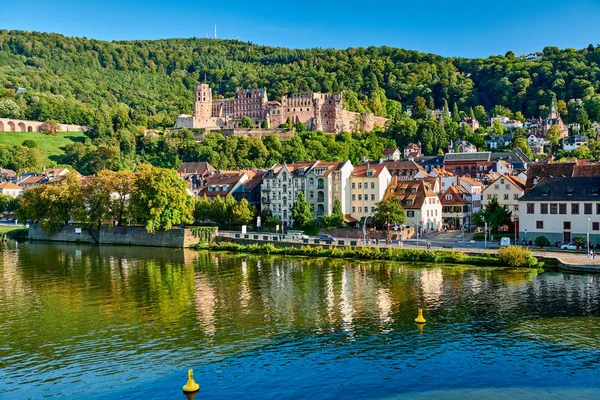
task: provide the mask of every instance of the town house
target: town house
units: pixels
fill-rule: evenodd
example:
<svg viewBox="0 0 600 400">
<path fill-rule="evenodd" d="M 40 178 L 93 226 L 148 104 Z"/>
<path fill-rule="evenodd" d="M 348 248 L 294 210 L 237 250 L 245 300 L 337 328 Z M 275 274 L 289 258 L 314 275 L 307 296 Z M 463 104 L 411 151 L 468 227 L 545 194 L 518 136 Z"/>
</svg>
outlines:
<svg viewBox="0 0 600 400">
<path fill-rule="evenodd" d="M 405 225 L 417 227 L 418 231 L 423 232 L 439 231 L 441 229 L 442 215 L 442 206 L 437 195 L 428 184 L 425 180 L 400 180 L 396 177 L 394 177 L 387 188 L 384 198 L 397 198 L 405 210 L 406 214 Z"/>
</svg>

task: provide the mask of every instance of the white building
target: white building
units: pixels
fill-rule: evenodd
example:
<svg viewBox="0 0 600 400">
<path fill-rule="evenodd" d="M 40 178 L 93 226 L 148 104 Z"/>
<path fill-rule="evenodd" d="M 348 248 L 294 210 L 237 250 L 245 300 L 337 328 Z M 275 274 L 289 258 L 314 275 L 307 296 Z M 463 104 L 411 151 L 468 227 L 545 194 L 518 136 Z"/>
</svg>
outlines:
<svg viewBox="0 0 600 400">
<path fill-rule="evenodd" d="M 0 184 L 0 194 L 7 196 L 9 196 L 15 198 L 19 196 L 22 192 L 22 187 L 14 183 L 10 182 L 3 182 L 1 183 Z"/>
<path fill-rule="evenodd" d="M 374 215 L 375 211 L 376 203 L 382 200 L 392 176 L 385 165 L 368 163 L 355 167 L 350 176 L 350 201 L 351 207 L 350 212 L 350 216 L 359 221 L 363 218 Z"/>
<path fill-rule="evenodd" d="M 536 137 L 536 136 L 532 134 L 530 135 L 529 135 L 527 139 L 528 145 L 531 150 L 533 154 L 543 154 L 545 153 L 544 148 L 547 144 L 548 143 L 544 138 L 540 137 Z"/>
<path fill-rule="evenodd" d="M 347 214 L 351 206 L 350 201 L 350 194 L 348 188 L 350 175 L 354 168 L 349 160 L 344 162 L 329 162 L 317 161 L 305 176 L 306 186 L 306 198 L 313 208 L 315 218 L 319 219 L 326 215 L 331 215 L 335 199 L 340 200 L 343 214 Z"/>
<path fill-rule="evenodd" d="M 503 116 L 497 116 L 490 119 L 490 122 L 492 126 L 496 120 L 500 122 L 503 127 L 509 129 L 518 128 L 522 128 L 524 124 L 520 121 L 516 120 L 512 120 L 507 117 Z"/>
<path fill-rule="evenodd" d="M 510 211 L 514 217 L 519 214 L 519 198 L 524 195 L 525 186 L 525 182 L 515 176 L 507 175 L 498 178 L 485 188 L 482 193 L 483 197 L 482 202 L 483 207 L 487 206 L 493 198 L 497 198 L 498 202 L 501 206 L 506 206 L 509 212 Z"/>
<path fill-rule="evenodd" d="M 519 237 L 534 241 L 537 236 L 544 236 L 552 242 L 559 241 L 566 243 L 571 242 L 575 236 L 586 237 L 589 230 L 591 244 L 600 243 L 600 176 L 589 177 L 543 178 L 523 196 L 519 200 Z"/>
<path fill-rule="evenodd" d="M 428 184 L 425 180 L 400 180 L 395 176 L 387 188 L 384 198 L 397 198 L 406 212 L 406 218 L 405 225 L 414 226 L 421 232 L 439 231 L 441 229 L 442 217 L 442 206 L 437 195 Z"/>
<path fill-rule="evenodd" d="M 575 136 L 569 136 L 563 139 L 563 144 L 562 146 L 564 151 L 571 151 L 575 150 L 579 147 L 584 145 L 587 146 L 589 141 L 588 136 L 577 135 Z"/>
</svg>

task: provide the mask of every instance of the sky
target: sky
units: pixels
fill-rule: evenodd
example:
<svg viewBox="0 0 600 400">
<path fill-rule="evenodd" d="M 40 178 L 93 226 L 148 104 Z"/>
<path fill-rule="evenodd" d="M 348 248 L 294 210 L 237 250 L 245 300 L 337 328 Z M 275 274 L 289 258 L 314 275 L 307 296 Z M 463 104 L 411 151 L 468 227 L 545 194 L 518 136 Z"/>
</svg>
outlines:
<svg viewBox="0 0 600 400">
<path fill-rule="evenodd" d="M 263 1 L 145 0 L 0 0 L 0 29 L 12 29 L 60 33 L 65 35 L 108 40 L 148 39 L 214 36 L 214 24 L 217 24 L 217 38 L 248 41 L 254 44 L 295 48 L 338 48 L 377 46 L 384 45 L 454 57 L 484 57 L 513 51 L 518 55 L 540 51 L 546 46 L 581 48 L 600 43 L 600 0 L 544 0 L 465 1 L 415 0 L 375 1 L 339 0 Z"/>
</svg>

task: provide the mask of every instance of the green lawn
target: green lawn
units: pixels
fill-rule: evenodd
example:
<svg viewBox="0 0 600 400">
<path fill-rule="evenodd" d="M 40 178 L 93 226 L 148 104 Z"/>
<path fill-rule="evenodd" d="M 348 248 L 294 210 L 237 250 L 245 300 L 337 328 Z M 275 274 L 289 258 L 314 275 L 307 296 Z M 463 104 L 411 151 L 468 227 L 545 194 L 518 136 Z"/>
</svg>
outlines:
<svg viewBox="0 0 600 400">
<path fill-rule="evenodd" d="M 40 132 L 0 132 L 0 144 L 11 145 L 21 145 L 23 141 L 29 139 L 35 141 L 43 157 L 42 162 L 45 167 L 51 159 L 53 161 L 58 161 L 58 156 L 64 154 L 63 147 L 68 144 L 79 141 L 83 142 L 86 136 L 83 132 L 62 132 L 57 136 L 52 136 L 46 135 Z"/>
</svg>

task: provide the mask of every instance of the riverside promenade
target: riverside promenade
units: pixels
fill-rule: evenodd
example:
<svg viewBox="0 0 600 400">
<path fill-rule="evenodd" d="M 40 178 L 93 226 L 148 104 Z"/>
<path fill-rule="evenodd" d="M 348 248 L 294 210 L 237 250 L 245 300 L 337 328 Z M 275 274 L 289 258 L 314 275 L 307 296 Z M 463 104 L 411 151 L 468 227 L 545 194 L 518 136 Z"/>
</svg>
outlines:
<svg viewBox="0 0 600 400">
<path fill-rule="evenodd" d="M 301 238 L 301 236 L 287 235 L 265 232 L 250 232 L 243 234 L 239 232 L 219 231 L 217 238 L 219 242 L 231 241 L 237 243 L 250 244 L 254 243 L 259 244 L 272 243 L 278 245 L 287 244 L 294 247 L 305 246 L 363 246 L 385 248 L 402 248 L 427 250 L 428 239 L 409 239 L 402 242 L 395 241 L 391 244 L 386 244 L 384 240 L 366 242 L 360 239 L 336 237 L 330 240 L 322 239 L 317 236 L 312 236 Z M 591 260 L 585 252 L 577 252 L 556 250 L 538 249 L 531 248 L 531 254 L 538 258 L 556 260 L 559 269 L 573 272 L 592 273 L 600 273 L 600 257 Z M 497 254 L 500 247 L 498 242 L 488 243 L 486 248 L 482 242 L 459 243 L 432 241 L 429 250 L 435 250 L 463 252 L 467 254 Z"/>
</svg>

